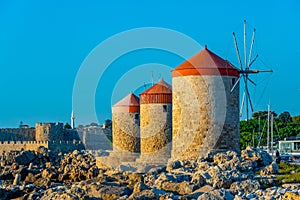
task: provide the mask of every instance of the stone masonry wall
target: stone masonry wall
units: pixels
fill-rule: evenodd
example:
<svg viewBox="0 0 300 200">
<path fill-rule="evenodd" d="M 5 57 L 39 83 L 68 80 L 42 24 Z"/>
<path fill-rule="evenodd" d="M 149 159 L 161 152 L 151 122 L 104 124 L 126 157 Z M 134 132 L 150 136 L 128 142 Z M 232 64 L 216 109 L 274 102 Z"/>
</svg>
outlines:
<svg viewBox="0 0 300 200">
<path fill-rule="evenodd" d="M 172 138 L 172 104 L 140 104 L 140 124 L 141 146 L 141 154 L 157 152 L 163 148 L 169 143 L 171 142 Z M 166 106 L 166 110 L 164 110 L 164 106 Z"/>
<path fill-rule="evenodd" d="M 39 141 L 46 141 L 59 140 L 63 140 L 63 124 L 61 123 L 36 123 L 36 140 Z"/>
<path fill-rule="evenodd" d="M 113 133 L 113 148 L 114 152 L 122 151 L 129 152 L 140 152 L 140 127 L 139 129 L 140 121 L 140 113 L 118 112 L 113 112 L 112 116 L 112 120 L 113 124 L 112 123 Z"/>
<path fill-rule="evenodd" d="M 33 128 L 3 128 L 1 129 L 0 130 L 0 141 L 31 141 L 35 140 L 35 129 Z"/>
<path fill-rule="evenodd" d="M 84 145 L 86 150 L 112 150 L 112 144 L 110 139 L 108 138 L 111 138 L 111 129 L 105 128 L 98 126 L 92 127 L 94 126 L 89 126 L 91 127 L 76 128 L 77 131 L 81 141 L 82 141 Z"/>
<path fill-rule="evenodd" d="M 236 87 L 232 94 L 230 91 L 234 83 L 233 78 L 236 82 L 237 77 L 225 76 L 182 76 L 180 77 L 173 77 L 172 81 L 173 85 L 173 114 L 172 119 L 173 123 L 172 142 L 172 158 L 196 158 L 200 156 L 205 156 L 209 151 L 221 149 L 229 149 L 239 151 L 239 87 Z"/>
<path fill-rule="evenodd" d="M 80 140 L 80 138 L 77 131 L 75 130 L 67 130 L 63 129 L 63 123 L 48 123 L 40 124 L 42 123 L 37 123 L 36 126 L 36 140 L 39 141 L 58 141 L 62 140 L 63 141 L 67 141 Z"/>
<path fill-rule="evenodd" d="M 22 150 L 20 149 L 29 150 L 37 150 L 39 146 L 43 146 L 47 148 L 48 148 L 48 142 L 46 141 L 42 141 L 38 142 L 34 141 L 3 141 L 5 142 L 0 142 L 1 147 L 0 149 L 0 153 L 5 152 L 16 150 Z"/>
<path fill-rule="evenodd" d="M 55 151 L 65 153 L 70 152 L 76 149 L 80 150 L 84 149 L 84 148 L 83 144 L 79 141 L 6 141 L 4 142 L 0 142 L 0 146 L 1 146 L 0 150 L 0 154 L 2 154 L 5 150 L 5 152 L 24 149 L 25 150 L 36 150 L 41 146 L 43 146 L 51 150 L 51 151 Z"/>
</svg>

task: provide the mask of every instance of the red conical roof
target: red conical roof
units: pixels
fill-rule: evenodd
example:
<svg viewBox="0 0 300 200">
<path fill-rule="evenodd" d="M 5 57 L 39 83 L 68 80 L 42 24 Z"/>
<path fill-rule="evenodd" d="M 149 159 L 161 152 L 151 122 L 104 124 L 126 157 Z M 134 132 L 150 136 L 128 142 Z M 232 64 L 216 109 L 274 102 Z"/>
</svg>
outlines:
<svg viewBox="0 0 300 200">
<path fill-rule="evenodd" d="M 161 81 L 154 85 L 153 86 L 142 93 L 140 95 L 140 103 L 143 104 L 161 103 L 166 104 L 171 104 L 172 102 L 172 86 L 167 83 L 162 79 Z"/>
<path fill-rule="evenodd" d="M 113 106 L 113 112 L 139 112 L 139 106 L 140 106 L 139 102 L 139 98 L 131 92 L 130 93 L 129 95 L 128 95 Z"/>
<path fill-rule="evenodd" d="M 141 94 L 141 95 L 146 94 L 172 94 L 172 86 L 167 83 L 162 79 L 162 80 L 157 83 L 158 84 L 153 85 L 153 86 L 142 93 Z"/>
<path fill-rule="evenodd" d="M 172 77 L 180 76 L 201 75 L 211 75 L 232 76 L 239 76 L 239 72 L 237 68 L 236 68 L 229 62 L 223 59 L 209 50 L 208 50 L 206 46 L 205 45 L 204 49 L 177 67 L 172 71 Z"/>
</svg>

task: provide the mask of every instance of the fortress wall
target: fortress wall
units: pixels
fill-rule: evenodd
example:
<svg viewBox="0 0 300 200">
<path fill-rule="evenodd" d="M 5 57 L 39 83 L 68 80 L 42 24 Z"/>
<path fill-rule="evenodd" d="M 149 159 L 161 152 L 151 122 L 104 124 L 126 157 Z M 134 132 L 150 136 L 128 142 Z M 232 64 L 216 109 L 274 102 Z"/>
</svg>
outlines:
<svg viewBox="0 0 300 200">
<path fill-rule="evenodd" d="M 61 140 L 71 141 L 76 140 L 80 140 L 80 139 L 79 135 L 77 131 L 72 129 L 64 129 L 63 132 L 63 139 Z"/>
<path fill-rule="evenodd" d="M 0 141 L 31 141 L 35 140 L 35 133 L 36 133 L 34 128 L 4 128 L 0 129 Z"/>
<path fill-rule="evenodd" d="M 47 148 L 52 151 L 66 153 L 71 152 L 77 149 L 78 150 L 83 150 L 84 146 L 81 141 L 77 141 L 73 140 L 75 141 L 6 141 L 0 142 L 0 153 L 5 152 L 16 150 L 23 150 L 21 149 L 28 150 L 32 150 L 36 151 L 40 146 L 43 146 Z"/>
<path fill-rule="evenodd" d="M 228 76 L 204 76 L 183 76 L 181 77 L 173 77 L 172 81 L 173 83 L 173 131 L 172 136 L 173 140 L 172 145 L 172 156 L 174 159 L 179 158 L 196 158 L 200 156 L 204 156 L 212 150 L 229 149 L 239 151 L 239 89 L 238 85 L 232 93 L 230 91 L 233 79 L 238 77 Z"/>
<path fill-rule="evenodd" d="M 55 152 L 59 152 L 66 153 L 71 152 L 75 150 L 84 150 L 85 148 L 82 142 L 80 141 L 75 140 L 73 141 L 49 141 L 48 143 L 48 147 L 51 151 Z"/>
<path fill-rule="evenodd" d="M 40 142 L 34 141 L 3 141 L 5 142 L 0 142 L 0 153 L 16 150 L 23 150 L 21 149 L 28 150 L 37 150 L 40 146 L 44 146 L 44 147 L 48 148 L 48 141 L 38 141 Z"/>
<path fill-rule="evenodd" d="M 109 129 L 105 129 L 101 127 L 87 127 L 83 128 L 77 129 L 78 134 L 82 142 L 87 150 L 110 150 L 112 149 L 112 145 L 111 142 L 107 136 L 111 136 L 111 130 Z"/>
</svg>

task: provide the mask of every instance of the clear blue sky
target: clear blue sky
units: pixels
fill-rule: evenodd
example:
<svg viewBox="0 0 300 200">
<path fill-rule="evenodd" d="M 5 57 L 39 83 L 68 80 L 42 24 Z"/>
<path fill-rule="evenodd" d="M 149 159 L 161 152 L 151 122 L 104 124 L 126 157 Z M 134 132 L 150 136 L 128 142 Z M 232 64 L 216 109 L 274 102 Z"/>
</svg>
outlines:
<svg viewBox="0 0 300 200">
<path fill-rule="evenodd" d="M 258 83 L 257 88 L 252 88 L 251 92 L 256 110 L 266 109 L 270 98 L 272 109 L 279 113 L 288 110 L 293 115 L 300 115 L 300 88 L 299 67 L 300 44 L 299 40 L 300 30 L 300 1 L 169 1 L 111 1 L 107 3 L 102 1 L 0 1 L 0 67 L 1 71 L 0 86 L 0 127 L 17 127 L 20 121 L 33 126 L 37 122 L 58 121 L 65 122 L 69 121 L 72 108 L 72 93 L 74 81 L 77 73 L 83 61 L 93 48 L 110 36 L 129 29 L 141 27 L 162 27 L 172 29 L 183 33 L 195 39 L 201 44 L 207 44 L 212 51 L 236 64 L 237 62 L 232 40 L 232 31 L 242 34 L 243 19 L 249 21 L 249 28 L 255 27 L 257 30 L 255 50 L 259 53 L 260 57 L 254 68 L 262 69 L 271 68 L 275 71 L 271 74 L 259 75 L 252 78 Z M 100 81 L 96 96 L 96 106 L 99 122 L 111 117 L 110 111 L 112 92 L 118 79 L 133 66 L 154 62 L 164 64 L 174 68 L 183 61 L 178 58 L 165 52 L 153 51 L 149 50 L 130 54 L 116 61 L 106 72 L 106 76 Z M 79 123 L 91 123 L 86 119 L 76 116 L 80 119 Z M 100 98 L 99 93 L 104 93 L 107 98 Z M 170 82 L 170 76 L 165 78 Z M 157 79 L 159 72 L 155 72 Z"/>
</svg>

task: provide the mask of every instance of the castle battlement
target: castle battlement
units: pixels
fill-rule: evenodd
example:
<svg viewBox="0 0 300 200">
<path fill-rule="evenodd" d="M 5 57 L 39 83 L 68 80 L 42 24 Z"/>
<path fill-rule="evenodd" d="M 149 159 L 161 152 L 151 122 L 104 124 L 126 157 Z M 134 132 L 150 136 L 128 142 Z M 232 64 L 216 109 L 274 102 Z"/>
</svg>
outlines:
<svg viewBox="0 0 300 200">
<path fill-rule="evenodd" d="M 23 149 L 28 150 L 37 150 L 41 145 L 53 151 L 61 152 L 66 153 L 72 151 L 76 149 L 84 149 L 84 146 L 81 141 L 77 131 L 75 130 L 65 130 L 63 127 L 63 123 L 36 123 L 36 128 L 8 128 L 0 129 L 0 146 L 1 144 L 0 152 L 14 150 L 19 150 Z"/>
</svg>

